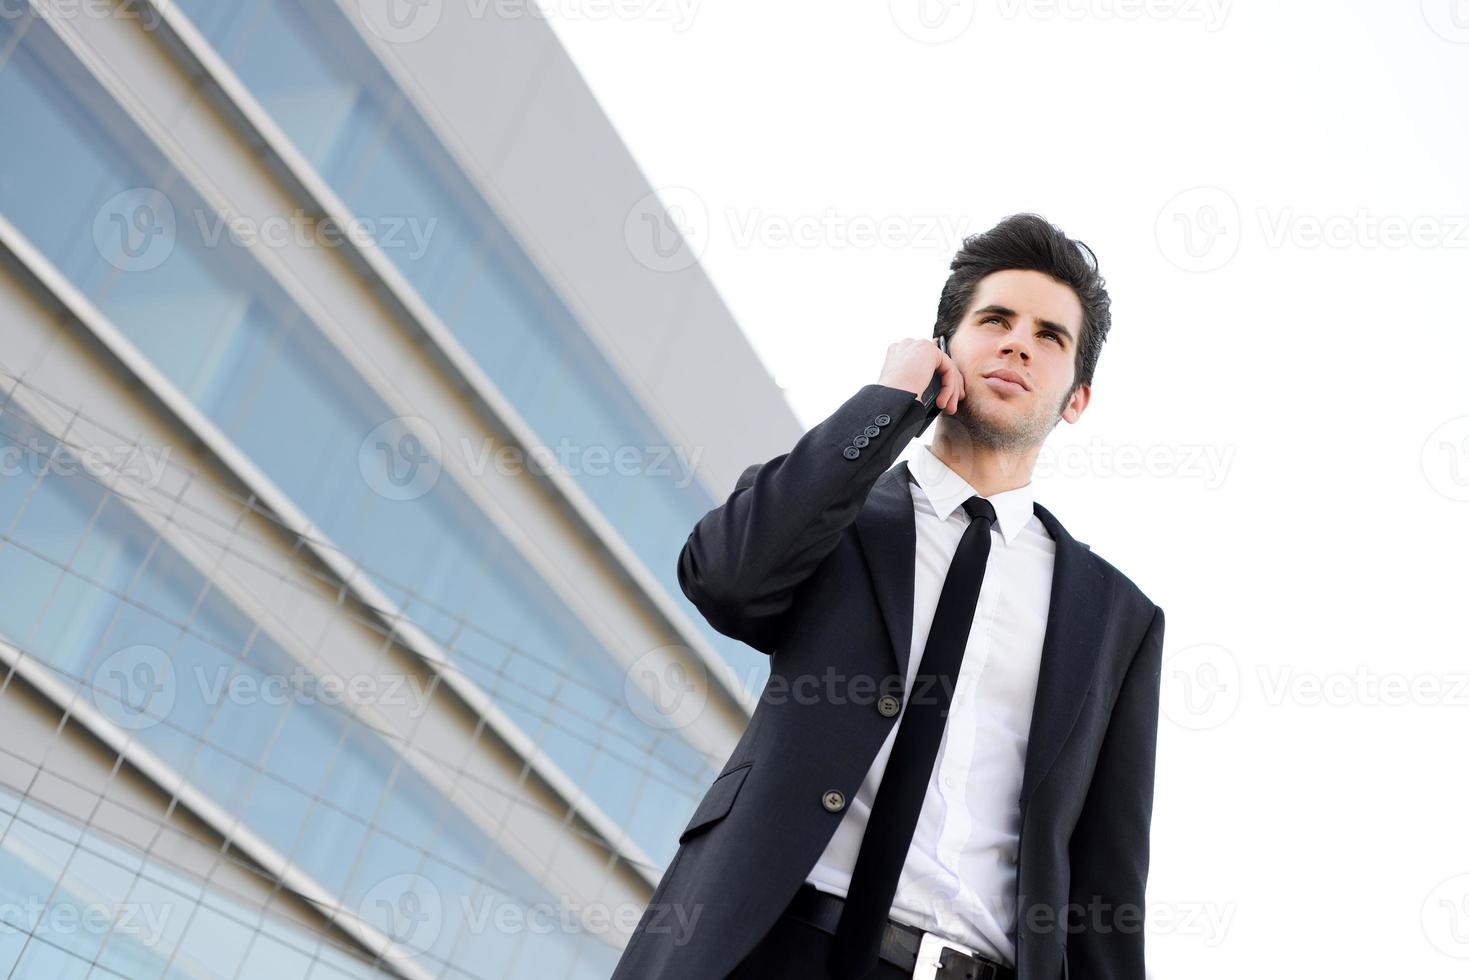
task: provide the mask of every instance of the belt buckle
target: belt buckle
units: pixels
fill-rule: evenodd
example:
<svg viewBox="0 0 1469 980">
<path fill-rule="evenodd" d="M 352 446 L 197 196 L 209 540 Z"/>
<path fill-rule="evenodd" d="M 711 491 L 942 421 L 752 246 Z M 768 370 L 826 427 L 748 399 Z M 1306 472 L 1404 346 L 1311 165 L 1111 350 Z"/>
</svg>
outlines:
<svg viewBox="0 0 1469 980">
<path fill-rule="evenodd" d="M 946 949 L 952 949 L 965 955 L 978 958 L 979 954 L 977 950 L 933 933 L 924 931 L 919 943 L 913 975 L 916 980 L 936 980 L 942 965 L 942 952 Z"/>
</svg>

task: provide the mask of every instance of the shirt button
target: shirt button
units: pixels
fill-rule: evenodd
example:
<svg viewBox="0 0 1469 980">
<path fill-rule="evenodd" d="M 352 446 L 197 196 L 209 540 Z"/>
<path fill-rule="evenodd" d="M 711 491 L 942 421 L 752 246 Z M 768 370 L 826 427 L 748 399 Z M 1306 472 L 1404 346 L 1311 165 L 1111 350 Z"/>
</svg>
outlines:
<svg viewBox="0 0 1469 980">
<path fill-rule="evenodd" d="M 845 806 L 845 798 L 843 794 L 835 790 L 829 790 L 822 796 L 822 804 L 825 809 L 830 812 L 835 813 L 842 811 Z"/>
<path fill-rule="evenodd" d="M 944 783 L 947 788 L 953 790 L 958 788 L 958 781 L 954 776 L 950 775 L 944 777 Z"/>
<path fill-rule="evenodd" d="M 898 698 L 892 695 L 884 695 L 877 701 L 877 707 L 880 714 L 885 717 L 892 717 L 898 714 L 901 706 Z"/>
</svg>

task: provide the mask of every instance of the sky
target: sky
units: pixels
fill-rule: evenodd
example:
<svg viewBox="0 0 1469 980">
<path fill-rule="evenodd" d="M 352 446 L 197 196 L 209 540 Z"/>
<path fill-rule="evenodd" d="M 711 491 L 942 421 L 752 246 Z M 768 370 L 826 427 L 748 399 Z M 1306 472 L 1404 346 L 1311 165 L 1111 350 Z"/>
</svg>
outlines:
<svg viewBox="0 0 1469 980">
<path fill-rule="evenodd" d="M 1469 99 L 1469 5 L 1457 0 L 1252 3 L 1123 0 L 810 3 L 541 0 L 547 17 L 653 187 L 682 214 L 708 274 L 804 426 L 813 426 L 878 374 L 889 342 L 930 335 L 938 293 L 959 240 L 1019 211 L 1037 211 L 1096 251 L 1112 297 L 1113 325 L 1084 417 L 1052 432 L 1034 476 L 1037 499 L 1164 609 L 1167 621 L 1148 902 L 1150 975 L 1195 980 L 1245 975 L 1460 978 L 1469 966 L 1469 786 L 1469 664 L 1465 609 L 1469 525 L 1469 321 L 1462 292 L 1469 279 Z"/>
</svg>

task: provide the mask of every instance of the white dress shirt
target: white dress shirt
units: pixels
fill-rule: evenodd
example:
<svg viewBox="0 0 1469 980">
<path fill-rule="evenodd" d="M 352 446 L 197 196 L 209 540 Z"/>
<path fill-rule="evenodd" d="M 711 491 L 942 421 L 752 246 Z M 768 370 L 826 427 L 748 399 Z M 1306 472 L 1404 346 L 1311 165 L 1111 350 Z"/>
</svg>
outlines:
<svg viewBox="0 0 1469 980">
<path fill-rule="evenodd" d="M 938 755 L 890 912 L 898 921 L 953 939 L 1014 966 L 1015 882 L 1020 824 L 1019 797 L 1049 606 L 1056 545 L 1033 510 L 1032 483 L 987 497 L 998 517 L 991 531 L 991 550 Z M 970 519 L 960 505 L 977 492 L 925 445 L 911 463 L 916 540 L 912 645 L 908 660 L 905 693 L 912 691 L 949 565 Z M 830 842 L 807 878 L 821 890 L 845 898 L 870 811 L 902 719 L 900 714 Z"/>
</svg>

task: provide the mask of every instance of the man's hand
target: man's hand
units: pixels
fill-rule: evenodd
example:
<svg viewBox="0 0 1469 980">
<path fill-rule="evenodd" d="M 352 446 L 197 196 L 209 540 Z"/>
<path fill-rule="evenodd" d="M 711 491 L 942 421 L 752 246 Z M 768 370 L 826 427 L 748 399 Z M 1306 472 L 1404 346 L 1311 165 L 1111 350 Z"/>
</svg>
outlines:
<svg viewBox="0 0 1469 980">
<path fill-rule="evenodd" d="M 938 348 L 935 341 L 906 338 L 889 345 L 878 383 L 890 387 L 912 392 L 919 400 L 937 370 L 942 373 L 941 387 L 935 404 L 950 414 L 955 414 L 958 404 L 965 396 L 962 374 L 952 359 Z"/>
</svg>

